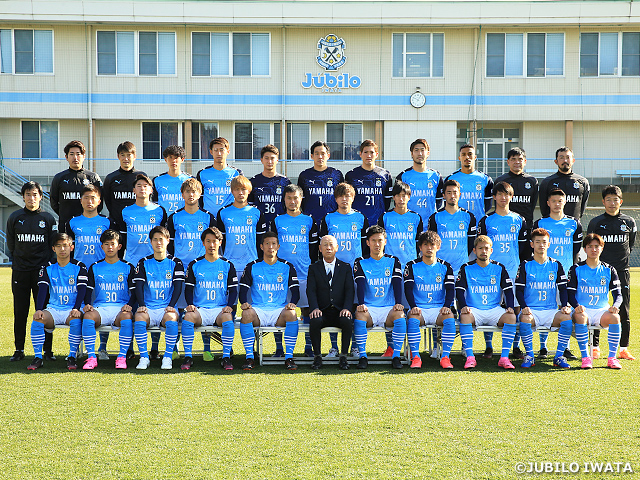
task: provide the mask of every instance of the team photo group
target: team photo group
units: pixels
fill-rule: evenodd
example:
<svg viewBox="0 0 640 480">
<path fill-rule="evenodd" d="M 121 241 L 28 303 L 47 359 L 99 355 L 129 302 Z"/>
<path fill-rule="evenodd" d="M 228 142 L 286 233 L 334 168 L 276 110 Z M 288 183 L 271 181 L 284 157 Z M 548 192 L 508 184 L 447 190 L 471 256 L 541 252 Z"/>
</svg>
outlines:
<svg viewBox="0 0 640 480">
<path fill-rule="evenodd" d="M 477 170 L 475 146 L 466 143 L 459 148 L 459 169 L 445 177 L 428 166 L 429 142 L 419 138 L 407 146 L 413 163 L 396 177 L 376 164 L 379 152 L 376 142 L 365 139 L 358 148 L 362 164 L 344 173 L 334 166 L 328 144 L 319 140 L 310 146 L 310 167 L 300 173 L 296 185 L 278 171 L 279 151 L 273 144 L 261 148 L 262 172 L 249 179 L 226 161 L 231 149 L 227 140 L 219 136 L 208 145 L 214 162 L 193 176 L 183 171 L 185 148 L 173 144 L 163 151 L 168 171 L 153 178 L 135 168 L 136 146 L 126 141 L 116 147 L 120 168 L 104 178 L 84 168 L 85 145 L 73 140 L 63 150 L 70 167 L 53 177 L 48 199 L 37 181 L 22 185 L 23 208 L 13 212 L 7 222 L 7 245 L 11 254 L 15 349 L 11 362 L 23 361 L 28 326 L 35 359 L 25 368 L 36 371 L 55 358 L 51 336 L 56 326 L 68 326 L 68 370 L 93 370 L 107 360 L 108 329 L 118 333 L 119 347 L 114 368 L 148 369 L 154 359 L 166 371 L 181 357 L 177 347 L 182 342 L 181 370 L 193 368 L 194 341 L 200 327 L 217 327 L 215 336 L 222 346 L 221 367 L 232 371 L 233 341 L 238 334 L 244 348 L 243 371 L 256 368 L 256 328 L 281 327 L 275 334 L 275 357 L 281 357 L 287 370 L 297 370 L 294 353 L 299 334 L 304 331 L 305 353 L 315 371 L 330 359 L 342 370 L 368 368 L 367 335 L 374 328 L 387 331 L 385 352 L 393 368 L 421 368 L 421 327 L 436 326 L 432 355 L 445 370 L 454 368 L 450 356 L 456 335 L 460 336 L 465 369 L 475 368 L 474 327 L 491 326 L 501 330 L 498 367 L 532 369 L 537 359 L 551 358 L 556 368 L 592 368 L 592 358 L 600 358 L 599 335 L 593 327 L 607 329 L 607 367 L 622 369 L 619 359 L 635 360 L 629 349 L 630 257 L 637 231 L 635 220 L 621 212 L 622 190 L 609 184 L 601 192 L 603 212 L 584 227 L 581 223 L 590 192 L 588 180 L 573 171 L 573 150 L 563 146 L 554 153 L 557 172 L 541 181 L 526 173 L 526 153 L 516 146 L 506 154 L 509 171 L 495 180 Z M 202 332 L 203 361 L 214 361 L 210 333 Z M 484 359 L 494 356 L 493 332 L 484 332 Z M 333 327 L 328 350 L 322 350 L 322 328 Z M 548 331 L 557 332 L 557 350 L 547 351 Z M 49 200 L 58 219 L 40 207 Z M 81 367 L 76 357 L 85 349 L 88 357 Z M 573 335 L 580 353 L 570 350 Z M 32 297 L 36 313 L 28 319 Z M 534 351 L 534 331 L 540 343 Z M 538 205 L 540 218 L 533 219 Z"/>
</svg>

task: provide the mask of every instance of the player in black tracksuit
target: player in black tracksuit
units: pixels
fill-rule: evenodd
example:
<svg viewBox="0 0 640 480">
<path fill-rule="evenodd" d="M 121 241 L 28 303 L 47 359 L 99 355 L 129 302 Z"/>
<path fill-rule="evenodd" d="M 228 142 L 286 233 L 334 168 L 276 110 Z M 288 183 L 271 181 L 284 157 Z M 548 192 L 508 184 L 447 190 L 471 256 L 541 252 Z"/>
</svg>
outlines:
<svg viewBox="0 0 640 480">
<path fill-rule="evenodd" d="M 514 191 L 514 195 L 509 204 L 509 209 L 514 212 L 520 214 L 527 222 L 527 228 L 532 229 L 534 212 L 538 199 L 538 182 L 536 178 L 524 172 L 526 164 L 526 156 L 525 151 L 517 147 L 509 151 L 507 157 L 507 161 L 510 171 L 497 178 L 493 183 L 496 185 L 501 182 L 506 182 L 510 184 Z"/>
<path fill-rule="evenodd" d="M 30 307 L 30 297 L 33 296 L 35 305 L 38 290 L 39 270 L 53 258 L 52 243 L 53 236 L 57 231 L 56 219 L 51 214 L 42 210 L 39 205 L 43 195 L 42 187 L 36 182 L 31 181 L 24 184 L 21 191 L 26 206 L 12 213 L 7 222 L 7 245 L 12 263 L 12 288 L 14 308 L 14 333 L 15 351 L 10 361 L 18 361 L 24 358 L 24 347 L 26 332 L 27 319 Z M 52 333 L 45 333 L 44 353 L 48 360 L 55 360 L 52 351 Z"/>
<path fill-rule="evenodd" d="M 623 301 L 619 311 L 621 322 L 620 358 L 634 359 L 628 351 L 630 327 L 629 313 L 630 305 L 630 281 L 629 258 L 635 242 L 637 228 L 635 220 L 631 217 L 619 212 L 622 204 L 622 193 L 620 188 L 611 184 L 603 189 L 602 195 L 605 213 L 592 219 L 588 226 L 587 233 L 595 233 L 601 236 L 606 243 L 600 257 L 601 261 L 613 266 L 616 270 L 621 283 Z M 599 331 L 594 331 L 594 346 L 599 346 Z"/>
</svg>

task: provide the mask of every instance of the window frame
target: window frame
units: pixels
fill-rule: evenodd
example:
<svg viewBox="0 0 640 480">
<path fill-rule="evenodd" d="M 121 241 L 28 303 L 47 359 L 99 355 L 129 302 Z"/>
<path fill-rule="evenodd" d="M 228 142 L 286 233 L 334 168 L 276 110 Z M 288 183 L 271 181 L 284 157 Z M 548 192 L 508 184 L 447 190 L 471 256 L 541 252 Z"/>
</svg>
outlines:
<svg viewBox="0 0 640 480">
<path fill-rule="evenodd" d="M 272 74 L 272 37 L 271 32 L 257 31 L 253 32 L 249 31 L 218 31 L 192 30 L 191 35 L 190 76 L 193 78 L 210 78 L 214 77 L 221 78 L 271 78 Z M 209 35 L 209 46 L 211 43 L 211 34 L 222 33 L 228 35 L 228 74 L 214 74 L 211 70 L 211 57 L 212 53 L 209 49 L 209 75 L 194 75 L 193 68 L 193 51 L 194 53 L 193 43 L 194 33 Z M 235 75 L 233 63 L 234 58 L 233 47 L 233 34 L 250 34 L 250 55 L 249 59 L 251 70 L 251 75 Z M 253 74 L 253 34 L 266 34 L 268 37 L 268 51 L 269 55 L 268 64 L 268 74 L 264 75 L 259 75 Z"/>
<path fill-rule="evenodd" d="M 485 33 L 484 57 L 484 77 L 488 79 L 506 79 L 510 78 L 529 79 L 562 78 L 566 77 L 566 36 L 565 32 L 531 31 L 525 32 L 489 32 Z M 495 35 L 497 34 L 505 36 L 505 51 L 503 65 L 503 75 L 488 75 L 488 60 L 489 56 L 488 47 L 488 41 L 489 35 Z M 506 35 L 522 35 L 522 75 L 506 75 L 507 68 L 506 57 Z M 544 55 L 544 75 L 528 75 L 529 58 L 528 47 L 530 34 L 538 35 L 544 33 L 544 44 L 545 48 Z M 562 35 L 563 44 L 562 53 L 562 74 L 556 75 L 547 74 L 548 64 L 548 59 L 547 36 L 550 34 L 558 34 Z"/>
<path fill-rule="evenodd" d="M 56 119 L 42 119 L 22 118 L 20 121 L 20 132 L 21 162 L 43 162 L 41 161 L 55 162 L 59 161 L 60 157 L 42 158 L 42 129 L 41 122 L 45 121 L 57 123 L 56 148 L 57 153 L 59 156 L 60 140 L 60 121 Z M 23 137 L 23 122 L 38 122 L 38 127 L 39 139 L 38 137 L 39 158 L 28 158 L 24 156 Z"/>
<path fill-rule="evenodd" d="M 235 121 L 233 124 L 233 143 L 232 141 L 233 149 L 232 151 L 233 155 L 233 160 L 240 161 L 248 161 L 259 162 L 261 157 L 255 158 L 238 158 L 236 144 L 236 126 L 239 124 L 251 124 L 252 133 L 252 139 L 254 134 L 254 125 L 258 124 L 269 125 L 269 139 L 268 144 L 272 144 L 277 146 L 280 149 L 279 145 L 280 139 L 276 141 L 274 137 L 274 125 L 281 123 L 278 121 Z M 251 149 L 252 155 L 255 150 L 255 146 L 252 140 Z M 260 149 L 266 145 L 267 144 L 260 145 Z"/>
<path fill-rule="evenodd" d="M 346 125 L 360 125 L 360 139 L 358 143 L 357 147 L 359 147 L 363 140 L 364 132 L 364 124 L 361 122 L 325 122 L 324 126 L 326 143 L 329 145 L 337 142 L 331 142 L 328 136 L 328 124 L 342 124 L 343 137 L 342 146 L 342 159 L 333 158 L 333 149 L 331 149 L 330 154 L 329 161 L 350 162 L 361 161 L 361 158 L 345 159 L 345 129 Z"/>
<path fill-rule="evenodd" d="M 160 163 L 164 161 L 162 157 L 162 124 L 177 124 L 177 145 L 183 145 L 183 127 L 182 129 L 183 122 L 179 120 L 144 120 L 140 122 L 140 136 L 142 148 L 140 159 L 144 162 Z M 159 132 L 160 136 L 159 144 L 160 142 L 159 158 L 144 158 L 144 123 L 158 123 L 160 130 Z"/>
<path fill-rule="evenodd" d="M 1 72 L 1 65 L 0 68 L 0 75 L 28 75 L 51 76 L 55 75 L 55 38 L 54 29 L 40 28 L 0 28 L 0 30 L 7 30 L 11 32 L 10 36 L 11 38 L 11 72 Z M 32 58 L 33 72 L 16 72 L 15 45 L 15 30 L 27 30 L 32 32 L 33 45 Z M 52 65 L 51 72 L 37 72 L 36 69 L 35 34 L 36 31 L 42 31 L 51 32 L 51 63 Z M 1 60 L 1 50 L 0 52 L 0 62 Z"/>
<path fill-rule="evenodd" d="M 588 32 L 581 32 L 579 38 L 579 55 L 578 53 L 579 61 L 578 69 L 579 71 L 579 78 L 640 78 L 640 71 L 638 75 L 622 75 L 623 65 L 622 66 L 623 55 L 624 33 L 640 33 L 636 31 L 626 31 L 620 30 L 615 32 L 604 31 Z M 617 46 L 616 73 L 611 75 L 601 73 L 601 33 L 613 33 L 617 34 Z M 598 43 L 597 44 L 597 75 L 582 75 L 582 34 L 597 34 Z"/>
<path fill-rule="evenodd" d="M 286 161 L 290 161 L 307 160 L 310 158 L 309 153 L 310 142 L 311 136 L 311 122 L 286 121 L 286 143 L 287 141 Z M 306 158 L 293 158 L 292 154 L 293 146 L 292 138 L 293 136 L 293 132 L 290 133 L 290 125 L 293 131 L 293 125 L 305 125 L 307 128 L 307 144 L 304 148 L 307 152 Z"/>
<path fill-rule="evenodd" d="M 196 162 L 203 161 L 207 161 L 211 160 L 209 157 L 205 158 L 201 158 L 201 150 L 202 146 L 201 143 L 202 139 L 201 124 L 214 124 L 217 131 L 216 137 L 220 137 L 220 127 L 218 121 L 192 121 L 192 134 L 191 138 L 192 152 L 192 158 L 189 160 Z M 198 152 L 199 158 L 193 158 L 193 145 L 194 147 L 193 136 L 194 129 L 193 127 L 196 123 L 198 126 L 198 142 L 199 148 Z M 207 143 L 206 148 L 207 152 L 209 152 L 208 155 L 211 155 Z"/>
<path fill-rule="evenodd" d="M 445 35 L 444 31 L 441 32 L 438 31 L 434 32 L 391 32 L 391 79 L 415 79 L 419 78 L 424 79 L 445 79 L 445 56 L 446 54 Z M 429 76 L 407 76 L 407 69 L 406 60 L 408 54 L 406 50 L 407 38 L 407 34 L 428 34 L 430 38 L 429 62 Z M 438 35 L 442 35 L 442 76 L 433 76 L 433 64 L 434 60 L 433 49 L 433 34 Z M 393 45 L 394 39 L 394 35 L 398 35 L 401 34 L 403 39 L 402 52 L 402 69 L 403 71 L 401 76 L 395 76 L 393 71 L 394 57 Z"/>
</svg>

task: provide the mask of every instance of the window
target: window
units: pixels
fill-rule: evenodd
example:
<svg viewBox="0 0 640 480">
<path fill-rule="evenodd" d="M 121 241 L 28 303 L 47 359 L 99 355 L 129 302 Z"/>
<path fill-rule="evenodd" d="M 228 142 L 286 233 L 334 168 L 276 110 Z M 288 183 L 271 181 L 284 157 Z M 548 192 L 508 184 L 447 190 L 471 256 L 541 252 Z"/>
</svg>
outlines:
<svg viewBox="0 0 640 480">
<path fill-rule="evenodd" d="M 582 33 L 580 39 L 580 76 L 640 76 L 640 33 L 632 32 L 609 32 L 605 33 Z"/>
<path fill-rule="evenodd" d="M 393 58 L 393 77 L 443 77 L 443 66 L 444 34 L 440 33 L 433 34 L 429 33 L 395 33 L 392 40 Z"/>
<path fill-rule="evenodd" d="M 327 123 L 326 132 L 327 143 L 330 149 L 330 160 L 359 160 L 359 147 L 362 141 L 362 124 L 352 123 Z"/>
<path fill-rule="evenodd" d="M 218 123 L 201 122 L 192 122 L 192 160 L 199 160 L 212 159 L 209 147 L 211 140 L 218 137 Z"/>
<path fill-rule="evenodd" d="M 0 73 L 31 74 L 53 74 L 53 30 L 28 30 L 18 29 L 14 30 L 2 29 L 0 33 Z"/>
<path fill-rule="evenodd" d="M 287 123 L 287 160 L 309 160 L 310 156 L 309 150 L 310 142 L 310 124 L 306 123 Z"/>
<path fill-rule="evenodd" d="M 270 33 L 245 33 L 193 32 L 192 37 L 192 76 L 268 76 L 270 72 Z"/>
<path fill-rule="evenodd" d="M 177 122 L 142 122 L 143 156 L 144 160 L 158 161 L 162 160 L 162 152 L 170 145 L 180 145 L 181 141 Z"/>
<path fill-rule="evenodd" d="M 175 32 L 137 32 L 129 32 L 97 31 L 97 49 L 98 75 L 138 75 L 143 76 L 176 75 L 176 61 Z"/>
<path fill-rule="evenodd" d="M 235 159 L 244 160 L 259 160 L 261 148 L 270 143 L 279 148 L 280 134 L 280 123 L 274 124 L 274 131 L 276 142 L 271 141 L 271 123 L 235 123 Z"/>
<path fill-rule="evenodd" d="M 58 159 L 58 121 L 22 121 L 21 129 L 22 133 L 22 157 L 25 159 Z"/>
<path fill-rule="evenodd" d="M 518 34 L 491 33 L 486 36 L 486 77 L 520 77 L 524 76 L 533 77 L 560 76 L 564 74 L 564 33 L 538 33 Z"/>
</svg>

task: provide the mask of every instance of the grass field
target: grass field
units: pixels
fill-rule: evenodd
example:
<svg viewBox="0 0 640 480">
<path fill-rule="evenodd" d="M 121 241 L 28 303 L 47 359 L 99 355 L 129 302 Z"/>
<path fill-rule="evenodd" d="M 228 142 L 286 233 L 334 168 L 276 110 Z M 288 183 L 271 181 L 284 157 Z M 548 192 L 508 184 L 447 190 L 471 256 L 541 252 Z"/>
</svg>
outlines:
<svg viewBox="0 0 640 480">
<path fill-rule="evenodd" d="M 387 367 L 371 367 L 366 371 L 339 372 L 330 366 L 316 373 L 303 366 L 293 374 L 280 367 L 263 367 L 249 373 L 239 370 L 244 355 L 235 356 L 235 372 L 222 372 L 218 362 L 204 364 L 199 358 L 190 372 L 161 372 L 158 363 L 145 372 L 116 372 L 111 360 L 92 372 L 66 372 L 64 358 L 68 348 L 66 330 L 55 333 L 54 350 L 60 359 L 31 374 L 25 370 L 33 351 L 27 338 L 27 361 L 9 363 L 13 348 L 10 269 L 0 269 L 0 386 L 0 478 L 36 479 L 175 479 L 279 478 L 326 479 L 340 478 L 411 479 L 612 478 L 613 474 L 516 474 L 516 463 L 536 462 L 577 462 L 582 470 L 585 462 L 627 462 L 640 473 L 639 384 L 640 361 L 623 363 L 622 371 L 606 370 L 606 360 L 595 360 L 593 371 L 581 371 L 577 360 L 570 371 L 553 370 L 550 361 L 538 362 L 531 371 L 499 372 L 496 360 L 478 360 L 478 369 L 463 372 L 461 357 L 452 358 L 456 370 L 443 372 L 434 360 L 425 357 L 422 371 L 392 371 Z M 632 352 L 640 355 L 640 271 L 632 272 Z M 382 351 L 383 335 L 377 334 L 369 341 L 369 351 Z M 237 336 L 234 351 L 245 353 Z M 480 335 L 476 333 L 476 348 L 484 347 Z M 113 334 L 109 349 L 114 349 L 117 336 Z M 553 347 L 557 336 L 551 334 L 549 345 Z M 640 474 L 618 474 L 625 479 Z M 600 344 L 606 352 L 606 334 Z"/>
</svg>

